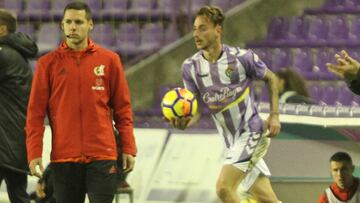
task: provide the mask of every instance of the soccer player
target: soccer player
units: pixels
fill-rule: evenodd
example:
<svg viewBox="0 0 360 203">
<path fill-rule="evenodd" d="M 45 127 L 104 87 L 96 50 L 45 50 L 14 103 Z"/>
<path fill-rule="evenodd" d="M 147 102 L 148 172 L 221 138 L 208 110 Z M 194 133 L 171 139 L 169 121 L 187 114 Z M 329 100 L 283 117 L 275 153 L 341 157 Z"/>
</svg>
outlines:
<svg viewBox="0 0 360 203">
<path fill-rule="evenodd" d="M 198 52 L 184 61 L 182 67 L 184 86 L 198 96 L 211 112 L 219 132 L 223 136 L 226 149 L 226 157 L 216 185 L 218 197 L 225 203 L 239 203 L 240 199 L 236 193 L 239 184 L 260 202 L 278 203 L 279 202 L 272 188 L 268 177 L 271 173 L 262 158 L 269 145 L 269 138 L 265 136 L 266 127 L 268 131 L 267 136 L 274 137 L 279 133 L 280 129 L 278 102 L 277 78 L 253 52 L 221 43 L 223 28 L 224 15 L 220 8 L 205 6 L 198 11 L 193 26 L 193 35 Z M 259 115 L 255 106 L 251 83 L 254 79 L 264 79 L 269 86 L 271 102 L 271 111 L 265 125 Z M 184 129 L 194 124 L 200 118 L 200 112 L 195 117 L 170 120 L 173 126 L 180 129 Z"/>
<path fill-rule="evenodd" d="M 0 61 L 1 65 L 0 70 L 0 184 L 5 179 L 8 195 L 11 202 L 25 203 L 30 201 L 29 196 L 26 191 L 27 187 L 27 177 L 29 170 L 27 163 L 25 132 L 24 128 L 25 126 L 26 111 L 31 87 L 32 75 L 32 71 L 28 62 L 28 58 L 32 58 L 36 56 L 38 49 L 34 41 L 27 36 L 21 33 L 16 33 L 16 17 L 7 10 L 0 9 Z"/>
<path fill-rule="evenodd" d="M 356 203 L 360 202 L 360 188 L 359 183 L 360 185 L 359 178 L 353 177 L 354 167 L 350 155 L 344 152 L 336 152 L 330 159 L 330 168 L 332 177 L 334 182 L 325 191 L 319 198 L 318 203 L 340 203 L 345 202 L 352 203 Z"/>
<path fill-rule="evenodd" d="M 328 68 L 329 71 L 339 76 L 344 79 L 348 84 L 348 85 L 352 92 L 353 92 L 358 95 L 360 95 L 360 63 L 356 60 L 349 56 L 347 52 L 344 50 L 339 54 L 335 54 L 335 58 L 338 64 L 334 64 L 328 63 L 326 64 Z"/>
<path fill-rule="evenodd" d="M 49 117 L 52 134 L 51 168 L 53 173 L 55 197 L 57 202 L 83 202 L 87 192 L 90 202 L 109 203 L 113 200 L 116 187 L 117 159 L 117 149 L 112 121 L 114 119 L 116 128 L 119 132 L 122 149 L 123 167 L 125 172 L 133 169 L 135 160 L 136 149 L 133 131 L 133 123 L 129 91 L 122 65 L 119 56 L 115 53 L 96 44 L 89 38 L 89 32 L 94 27 L 89 6 L 85 3 L 77 1 L 67 4 L 61 24 L 66 40 L 55 50 L 43 56 L 38 60 L 31 91 L 26 124 L 28 160 L 31 173 L 38 176 L 43 168 L 42 163 L 42 143 L 44 128 L 43 124 L 46 113 Z"/>
</svg>

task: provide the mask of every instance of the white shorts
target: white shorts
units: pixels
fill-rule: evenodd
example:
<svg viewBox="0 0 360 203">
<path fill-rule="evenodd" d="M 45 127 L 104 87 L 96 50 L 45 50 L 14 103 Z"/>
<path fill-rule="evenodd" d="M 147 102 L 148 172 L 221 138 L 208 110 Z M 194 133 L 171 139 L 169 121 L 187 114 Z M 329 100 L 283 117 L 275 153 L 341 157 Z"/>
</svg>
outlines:
<svg viewBox="0 0 360 203">
<path fill-rule="evenodd" d="M 239 186 L 239 190 L 245 192 L 247 192 L 254 183 L 260 174 L 262 174 L 266 176 L 270 176 L 271 175 L 270 171 L 265 162 L 263 159 L 260 159 L 254 167 L 249 171 L 247 173 L 245 177 L 241 182 Z"/>
<path fill-rule="evenodd" d="M 270 143 L 270 138 L 267 137 L 266 134 L 261 135 L 259 134 L 243 134 L 239 140 L 229 149 L 226 150 L 226 156 L 223 164 L 229 164 L 234 166 L 243 172 L 247 173 L 240 185 L 241 190 L 248 191 L 255 181 L 260 174 L 267 176 L 271 175 L 270 171 L 265 162 L 263 158 L 267 151 L 269 147 Z"/>
<path fill-rule="evenodd" d="M 224 165 L 228 164 L 233 165 L 237 168 L 244 172 L 250 171 L 257 163 L 261 159 L 263 158 L 267 151 L 269 147 L 270 143 L 270 138 L 267 137 L 266 134 L 262 134 L 243 133 L 239 138 L 231 147 L 225 150 L 225 154 Z"/>
</svg>

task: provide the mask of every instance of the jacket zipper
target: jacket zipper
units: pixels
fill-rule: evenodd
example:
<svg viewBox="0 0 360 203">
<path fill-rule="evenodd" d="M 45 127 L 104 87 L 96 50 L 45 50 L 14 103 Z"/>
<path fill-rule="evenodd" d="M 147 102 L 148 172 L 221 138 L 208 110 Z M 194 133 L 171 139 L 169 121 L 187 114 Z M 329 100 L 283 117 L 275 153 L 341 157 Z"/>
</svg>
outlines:
<svg viewBox="0 0 360 203">
<path fill-rule="evenodd" d="M 81 79 L 81 68 L 80 70 L 81 55 L 80 57 L 76 57 L 76 62 L 78 69 L 79 67 L 79 72 L 78 76 L 79 80 L 79 98 L 80 104 L 79 108 L 80 126 L 80 138 L 81 144 L 81 160 L 85 160 L 84 148 L 83 143 L 84 138 L 83 137 L 83 130 L 82 113 L 82 108 L 81 91 L 82 84 Z"/>
</svg>

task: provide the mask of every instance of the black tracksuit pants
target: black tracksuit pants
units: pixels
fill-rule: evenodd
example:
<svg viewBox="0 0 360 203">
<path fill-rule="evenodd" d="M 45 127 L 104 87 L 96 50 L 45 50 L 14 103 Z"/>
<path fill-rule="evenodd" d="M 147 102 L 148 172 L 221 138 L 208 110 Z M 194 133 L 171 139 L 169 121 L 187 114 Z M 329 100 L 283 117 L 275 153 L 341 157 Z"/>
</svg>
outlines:
<svg viewBox="0 0 360 203">
<path fill-rule="evenodd" d="M 23 173 L 19 173 L 6 168 L 0 168 L 0 186 L 3 180 L 5 180 L 7 188 L 7 192 L 9 197 L 10 202 L 23 203 L 28 203 L 30 202 L 30 198 L 26 190 L 27 188 L 27 174 Z"/>
<path fill-rule="evenodd" d="M 101 161 L 94 161 L 90 163 L 75 163 L 71 162 L 61 163 L 51 163 L 51 168 L 53 172 L 55 197 L 57 203 L 79 203 L 84 202 L 86 192 L 91 203 L 111 203 L 113 200 L 116 187 L 117 168 L 116 161 L 103 160 Z"/>
</svg>

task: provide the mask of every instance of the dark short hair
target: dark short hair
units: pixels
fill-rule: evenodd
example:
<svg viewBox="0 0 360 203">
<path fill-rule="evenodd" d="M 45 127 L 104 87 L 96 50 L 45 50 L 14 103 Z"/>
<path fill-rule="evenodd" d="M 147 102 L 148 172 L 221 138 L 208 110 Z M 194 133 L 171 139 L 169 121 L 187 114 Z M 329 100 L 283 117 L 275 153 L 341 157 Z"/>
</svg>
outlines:
<svg viewBox="0 0 360 203">
<path fill-rule="evenodd" d="M 351 164 L 352 164 L 352 159 L 348 153 L 344 152 L 343 152 L 339 151 L 341 152 L 336 152 L 335 154 L 331 156 L 330 161 L 330 162 L 332 161 L 339 162 L 343 162 L 345 161 Z"/>
<path fill-rule="evenodd" d="M 221 8 L 212 6 L 205 6 L 201 8 L 199 8 L 201 9 L 197 12 L 196 17 L 200 16 L 204 16 L 208 17 L 211 22 L 215 25 L 219 25 L 222 26 L 225 19 L 225 16 Z"/>
<path fill-rule="evenodd" d="M 17 21 L 16 16 L 9 11 L 4 9 L 0 9 L 0 25 L 5 25 L 7 28 L 8 32 L 13 33 L 16 31 L 17 23 Z"/>
<path fill-rule="evenodd" d="M 90 7 L 84 2 L 78 1 L 74 1 L 76 2 L 72 2 L 66 5 L 65 9 L 64 7 L 64 13 L 63 11 L 64 15 L 66 11 L 71 9 L 78 10 L 85 10 L 86 14 L 86 19 L 90 20 L 92 17 L 92 15 Z"/>
</svg>

